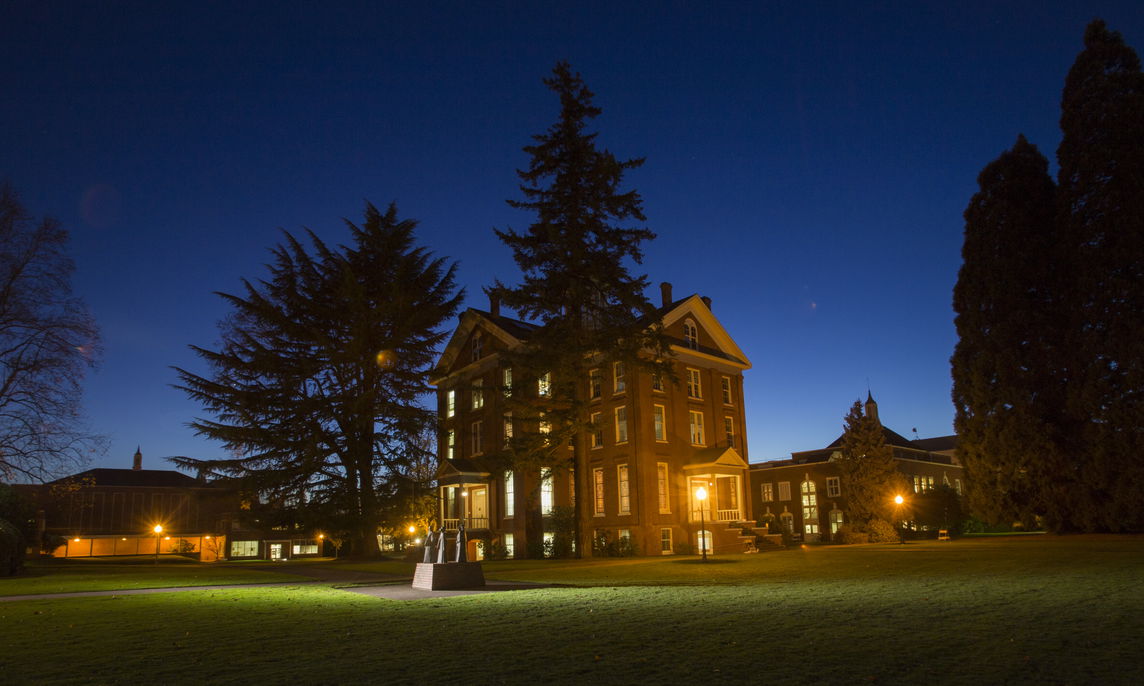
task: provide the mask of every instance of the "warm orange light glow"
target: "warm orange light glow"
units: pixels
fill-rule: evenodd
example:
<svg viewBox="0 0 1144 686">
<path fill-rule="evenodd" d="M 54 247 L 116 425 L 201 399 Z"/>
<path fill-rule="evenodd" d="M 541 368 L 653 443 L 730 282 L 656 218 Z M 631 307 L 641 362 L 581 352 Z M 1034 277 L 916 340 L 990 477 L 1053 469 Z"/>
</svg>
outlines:
<svg viewBox="0 0 1144 686">
<path fill-rule="evenodd" d="M 897 495 L 896 497 L 895 495 L 894 501 L 897 505 L 901 505 L 904 501 L 903 497 L 901 495 Z"/>
<path fill-rule="evenodd" d="M 408 528 L 408 532 L 411 534 L 415 533 L 416 529 L 415 530 L 415 526 L 411 525 Z"/>
<path fill-rule="evenodd" d="M 156 524 L 153 529 L 153 532 L 157 534 L 157 535 L 162 533 L 163 529 L 162 525 Z"/>
<path fill-rule="evenodd" d="M 126 541 L 127 539 L 128 538 L 125 537 L 121 538 L 121 540 Z"/>
<path fill-rule="evenodd" d="M 208 535 L 206 536 L 205 537 L 206 540 L 210 540 L 212 536 Z"/>
<path fill-rule="evenodd" d="M 73 542 L 80 542 L 80 537 L 79 539 L 78 537 L 74 539 Z"/>
<path fill-rule="evenodd" d="M 172 538 L 169 536 L 167 536 L 163 539 L 165 540 L 169 540 Z"/>
<path fill-rule="evenodd" d="M 701 502 L 705 501 L 708 496 L 707 490 L 701 486 L 696 489 L 695 494 L 696 499 Z"/>
<path fill-rule="evenodd" d="M 318 537 L 320 539 L 324 539 L 324 534 L 319 534 Z"/>
</svg>

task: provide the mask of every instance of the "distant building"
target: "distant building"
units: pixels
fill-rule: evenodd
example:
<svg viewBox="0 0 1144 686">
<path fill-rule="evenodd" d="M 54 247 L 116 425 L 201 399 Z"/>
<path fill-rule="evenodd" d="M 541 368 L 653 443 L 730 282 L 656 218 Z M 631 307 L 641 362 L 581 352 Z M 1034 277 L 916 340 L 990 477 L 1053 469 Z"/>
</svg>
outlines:
<svg viewBox="0 0 1144 686">
<path fill-rule="evenodd" d="M 671 554 L 680 550 L 743 551 L 745 538 L 739 523 L 754 523 L 749 488 L 742 373 L 752 365 L 712 312 L 710 300 L 696 295 L 674 301 L 669 283 L 661 285 L 662 305 L 654 314 L 671 340 L 678 386 L 617 364 L 598 365 L 579 381 L 591 403 L 591 419 L 599 428 L 585 435 L 589 456 L 580 473 L 512 471 L 495 457 L 509 436 L 526 427 L 514 418 L 500 389 L 507 387 L 542 404 L 551 378 L 523 378 L 503 360 L 502 352 L 528 342 L 534 326 L 502 315 L 495 301 L 488 311 L 466 309 L 434 372 L 442 434 L 439 446 L 440 519 L 448 530 L 463 522 L 471 535 L 499 539 L 519 558 L 544 542 L 526 540 L 525 518 L 539 508 L 546 539 L 552 536 L 550 517 L 555 507 L 572 505 L 574 497 L 583 498 L 581 527 L 613 541 L 627 538 L 642 555 Z M 700 486 L 709 494 L 704 502 L 695 498 Z M 530 502 L 529 494 L 538 490 L 540 502 Z"/>
<path fill-rule="evenodd" d="M 16 485 L 16 489 L 38 505 L 40 533 L 63 537 L 65 542 L 52 552 L 57 557 L 74 557 L 182 553 L 198 554 L 204 562 L 219 559 L 277 559 L 320 554 L 318 541 L 311 537 L 292 537 L 272 531 L 251 530 L 244 527 L 236 515 L 243 505 L 239 491 L 221 482 L 195 478 L 174 470 L 143 469 L 141 451 L 137 449 L 131 469 L 95 468 L 41 485 Z"/>
<path fill-rule="evenodd" d="M 849 520 L 846 509 L 846 494 L 842 488 L 835 460 L 841 456 L 841 436 L 824 448 L 792 453 L 791 459 L 751 464 L 751 495 L 756 515 L 760 520 L 773 518 L 790 532 L 808 541 L 826 540 Z M 911 441 L 883 425 L 884 442 L 891 447 L 898 470 L 905 476 L 913 494 L 920 494 L 942 485 L 949 486 L 960 495 L 964 487 L 964 471 L 955 454 L 957 437 L 952 435 Z M 877 404 L 869 393 L 864 412 L 880 422 Z"/>
</svg>

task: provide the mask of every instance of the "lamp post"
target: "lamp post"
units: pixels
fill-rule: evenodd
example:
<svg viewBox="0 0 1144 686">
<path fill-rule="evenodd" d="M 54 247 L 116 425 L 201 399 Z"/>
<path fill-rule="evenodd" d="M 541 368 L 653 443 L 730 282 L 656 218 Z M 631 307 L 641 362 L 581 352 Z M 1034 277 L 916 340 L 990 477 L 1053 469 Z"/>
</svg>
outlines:
<svg viewBox="0 0 1144 686">
<path fill-rule="evenodd" d="M 700 533 L 701 558 L 704 563 L 707 559 L 705 521 L 705 503 L 708 494 L 704 486 L 699 486 L 695 492 L 695 496 L 700 505 L 701 528 Z"/>
<path fill-rule="evenodd" d="M 163 531 L 162 525 L 156 524 L 153 529 L 156 538 L 155 559 L 155 564 L 158 564 L 160 551 L 160 538 Z"/>
<path fill-rule="evenodd" d="M 902 495 L 899 494 L 894 497 L 895 509 L 895 522 L 899 535 L 899 543 L 904 545 L 904 533 L 901 520 L 900 512 L 904 499 Z"/>
</svg>

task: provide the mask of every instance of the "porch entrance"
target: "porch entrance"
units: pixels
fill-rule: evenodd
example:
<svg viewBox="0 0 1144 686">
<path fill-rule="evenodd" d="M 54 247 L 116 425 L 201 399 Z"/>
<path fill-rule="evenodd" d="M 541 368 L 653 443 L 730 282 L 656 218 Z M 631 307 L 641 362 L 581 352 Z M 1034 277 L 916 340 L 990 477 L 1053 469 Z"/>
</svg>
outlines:
<svg viewBox="0 0 1144 686">
<path fill-rule="evenodd" d="M 285 544 L 281 543 L 269 543 L 269 556 L 271 561 L 279 561 L 283 559 L 283 552 Z"/>
</svg>

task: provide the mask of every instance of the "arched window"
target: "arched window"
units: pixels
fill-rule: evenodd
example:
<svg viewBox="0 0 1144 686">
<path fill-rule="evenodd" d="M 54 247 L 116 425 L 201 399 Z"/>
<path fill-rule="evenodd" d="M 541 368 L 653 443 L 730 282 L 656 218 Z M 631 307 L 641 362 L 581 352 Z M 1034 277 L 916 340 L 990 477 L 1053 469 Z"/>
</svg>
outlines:
<svg viewBox="0 0 1144 686">
<path fill-rule="evenodd" d="M 807 480 L 802 482 L 801 487 L 801 492 L 803 512 L 804 533 L 809 534 L 817 534 L 819 531 L 819 525 L 817 503 L 816 487 L 813 481 Z"/>
<path fill-rule="evenodd" d="M 698 331 L 696 325 L 692 320 L 689 319 L 684 322 L 684 336 L 687 347 L 694 349 L 698 349 Z"/>
<path fill-rule="evenodd" d="M 474 362 L 480 359 L 483 353 L 483 342 L 481 332 L 476 332 L 472 337 L 471 348 L 472 355 L 470 360 Z"/>
<path fill-rule="evenodd" d="M 713 554 L 713 539 L 710 531 L 706 530 L 700 530 L 697 534 L 696 543 L 700 553 L 705 549 L 708 554 Z"/>
</svg>

